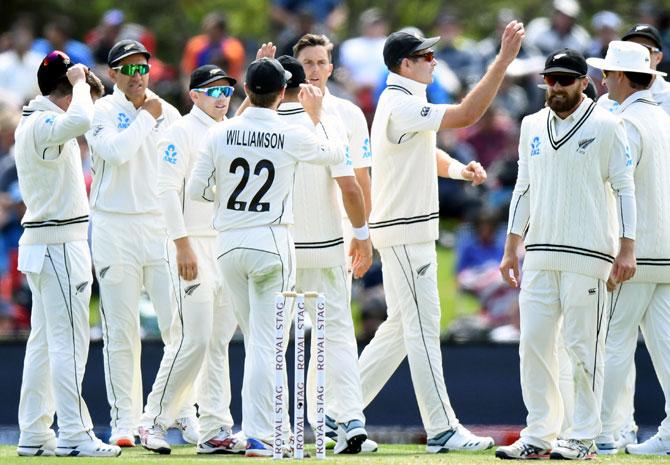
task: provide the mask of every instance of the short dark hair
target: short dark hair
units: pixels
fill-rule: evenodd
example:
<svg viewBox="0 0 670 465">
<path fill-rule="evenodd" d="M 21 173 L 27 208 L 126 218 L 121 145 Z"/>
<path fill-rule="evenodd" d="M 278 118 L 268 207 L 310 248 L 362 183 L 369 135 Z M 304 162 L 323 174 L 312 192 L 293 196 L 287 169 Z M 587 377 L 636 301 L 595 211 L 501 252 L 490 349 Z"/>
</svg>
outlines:
<svg viewBox="0 0 670 465">
<path fill-rule="evenodd" d="M 632 88 L 636 90 L 644 90 L 648 89 L 651 83 L 653 76 L 652 74 L 644 73 L 628 72 L 624 72 L 624 74 L 629 81 Z"/>
<path fill-rule="evenodd" d="M 263 108 L 271 108 L 277 101 L 282 90 L 263 94 L 257 94 L 247 90 L 247 95 L 252 105 Z"/>
<path fill-rule="evenodd" d="M 332 61 L 332 53 L 333 45 L 329 38 L 322 34 L 315 34 L 310 33 L 303 35 L 293 47 L 293 56 L 297 58 L 300 52 L 304 49 L 309 47 L 320 46 L 324 46 L 328 54 L 329 61 L 333 62 Z"/>
<path fill-rule="evenodd" d="M 284 99 L 289 98 L 296 98 L 299 93 L 301 89 L 300 87 L 286 87 L 285 91 L 285 95 Z"/>
<path fill-rule="evenodd" d="M 73 87 L 66 75 L 62 77 L 59 79 L 57 83 L 53 86 L 52 90 L 47 94 L 56 98 L 64 97 L 72 94 L 73 90 Z"/>
</svg>

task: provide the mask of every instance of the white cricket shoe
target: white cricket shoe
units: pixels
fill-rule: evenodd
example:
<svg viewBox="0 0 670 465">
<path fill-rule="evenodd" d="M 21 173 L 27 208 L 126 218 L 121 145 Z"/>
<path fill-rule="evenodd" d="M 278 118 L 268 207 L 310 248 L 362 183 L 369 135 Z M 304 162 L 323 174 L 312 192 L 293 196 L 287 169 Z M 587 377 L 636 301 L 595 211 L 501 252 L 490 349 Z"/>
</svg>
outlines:
<svg viewBox="0 0 670 465">
<path fill-rule="evenodd" d="M 182 437 L 184 441 L 190 444 L 197 444 L 199 437 L 199 426 L 198 421 L 196 417 L 183 417 L 176 420 L 176 427 L 180 429 Z"/>
<path fill-rule="evenodd" d="M 625 453 L 637 455 L 670 455 L 670 439 L 664 439 L 656 434 L 644 442 L 637 444 L 630 444 L 625 447 Z"/>
<path fill-rule="evenodd" d="M 458 451 L 477 451 L 489 449 L 494 445 L 494 440 L 490 437 L 480 437 L 475 435 L 462 425 L 458 425 L 456 428 L 443 432 L 432 438 L 427 439 L 426 451 L 430 453 L 443 453 L 451 450 Z"/>
<path fill-rule="evenodd" d="M 196 450 L 198 454 L 244 454 L 246 449 L 247 444 L 246 439 L 240 439 L 239 435 L 233 435 L 230 430 L 221 429 L 221 431 L 215 436 L 202 443 L 198 443 Z"/>
<path fill-rule="evenodd" d="M 625 447 L 629 445 L 638 443 L 637 437 L 638 427 L 635 425 L 632 429 L 630 428 L 621 431 L 619 439 L 615 442 L 618 449 L 625 449 Z"/>
<path fill-rule="evenodd" d="M 139 431 L 140 433 L 140 441 L 143 447 L 146 449 L 156 453 L 166 455 L 171 453 L 171 447 L 166 438 L 166 432 L 164 428 L 159 425 L 154 425 L 149 427 L 140 427 Z"/>
<path fill-rule="evenodd" d="M 55 455 L 61 457 L 116 457 L 121 455 L 121 448 L 116 445 L 110 445 L 97 438 L 74 446 L 58 446 L 55 450 Z"/>
<path fill-rule="evenodd" d="M 50 438 L 42 444 L 30 445 L 23 445 L 19 444 L 17 447 L 17 454 L 20 456 L 54 456 L 56 447 L 56 438 Z"/>
<path fill-rule="evenodd" d="M 109 439 L 109 443 L 121 447 L 135 447 L 135 436 L 132 430 L 128 429 L 117 429 L 112 431 L 112 433 Z"/>
<path fill-rule="evenodd" d="M 378 443 L 368 438 L 362 443 L 361 448 L 361 453 L 370 453 L 377 452 L 378 450 Z"/>
<path fill-rule="evenodd" d="M 550 455 L 550 459 L 579 460 L 586 460 L 594 458 L 596 455 L 596 448 L 594 440 L 560 439 L 555 443 L 557 444 L 552 449 Z"/>
<path fill-rule="evenodd" d="M 531 444 L 522 438 L 521 438 L 512 444 L 507 446 L 501 446 L 496 449 L 495 456 L 500 459 L 515 459 L 519 460 L 534 459 L 545 459 L 549 458 L 550 450 L 542 447 Z"/>
<path fill-rule="evenodd" d="M 600 435 L 595 440 L 595 444 L 598 455 L 616 455 L 619 451 L 617 444 L 612 435 Z"/>
</svg>

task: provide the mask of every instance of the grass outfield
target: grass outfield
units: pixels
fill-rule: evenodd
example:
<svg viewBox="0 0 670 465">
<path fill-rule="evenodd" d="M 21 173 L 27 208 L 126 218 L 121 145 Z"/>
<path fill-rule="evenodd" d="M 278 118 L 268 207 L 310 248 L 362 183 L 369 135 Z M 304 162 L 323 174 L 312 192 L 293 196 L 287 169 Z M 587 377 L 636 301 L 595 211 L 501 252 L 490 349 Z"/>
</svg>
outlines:
<svg viewBox="0 0 670 465">
<path fill-rule="evenodd" d="M 248 465 L 258 462 L 269 462 L 273 459 L 256 459 L 223 455 L 209 456 L 196 456 L 192 446 L 179 446 L 173 447 L 172 454 L 167 456 L 161 456 L 149 452 L 139 447 L 124 450 L 121 456 L 115 460 L 107 458 L 94 459 L 90 458 L 26 457 L 16 457 L 15 446 L 0 446 L 0 464 L 6 465 L 36 463 L 44 464 L 61 463 L 75 463 L 96 464 L 111 463 L 164 464 L 168 463 L 179 464 L 201 463 L 214 460 L 220 463 L 233 465 L 242 464 Z M 397 465 L 412 464 L 464 464 L 469 465 L 492 464 L 499 464 L 503 462 L 495 458 L 492 450 L 476 453 L 425 454 L 423 445 L 395 445 L 382 445 L 378 453 L 352 456 L 327 456 L 327 462 L 335 464 L 357 465 L 372 464 Z M 624 463 L 630 465 L 664 463 L 669 463 L 666 457 L 620 455 L 599 457 L 595 461 L 610 464 Z M 315 458 L 308 458 L 308 462 L 316 462 Z"/>
</svg>

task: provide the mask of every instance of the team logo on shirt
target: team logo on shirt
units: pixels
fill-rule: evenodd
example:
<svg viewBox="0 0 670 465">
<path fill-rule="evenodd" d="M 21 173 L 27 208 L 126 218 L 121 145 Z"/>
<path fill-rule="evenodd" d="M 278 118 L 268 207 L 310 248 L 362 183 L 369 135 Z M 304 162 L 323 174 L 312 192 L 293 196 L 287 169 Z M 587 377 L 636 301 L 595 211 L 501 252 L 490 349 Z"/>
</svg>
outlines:
<svg viewBox="0 0 670 465">
<path fill-rule="evenodd" d="M 175 165 L 177 161 L 177 152 L 175 147 L 174 144 L 169 144 L 164 152 L 163 156 L 163 160 L 171 164 Z"/>
<path fill-rule="evenodd" d="M 94 137 L 98 135 L 103 129 L 103 127 L 102 125 L 98 125 L 94 128 L 93 133 L 93 135 Z"/>
<path fill-rule="evenodd" d="M 540 139 L 537 135 L 532 139 L 531 144 L 531 149 L 530 156 L 539 156 L 540 154 Z"/>
<path fill-rule="evenodd" d="M 363 148 L 363 154 L 362 158 L 364 159 L 371 158 L 372 154 L 371 153 L 370 147 L 370 143 L 368 138 L 366 138 L 363 145 L 362 150 Z"/>
<path fill-rule="evenodd" d="M 52 115 L 50 115 L 44 120 L 45 124 L 50 125 L 54 123 L 55 119 L 56 118 Z"/>
<path fill-rule="evenodd" d="M 432 109 L 428 106 L 424 106 L 421 111 L 420 113 L 422 117 L 427 117 L 429 114 L 431 110 Z"/>
<path fill-rule="evenodd" d="M 578 148 L 577 153 L 581 154 L 585 154 L 586 152 L 586 148 L 596 139 L 594 138 L 590 138 L 588 139 L 583 139 L 578 142 Z"/>
<path fill-rule="evenodd" d="M 630 148 L 627 144 L 625 148 L 626 167 L 632 167 L 633 165 L 633 159 Z"/>
<path fill-rule="evenodd" d="M 349 145 L 346 145 L 345 150 L 345 165 L 348 166 L 352 166 L 352 162 L 351 158 Z"/>
<path fill-rule="evenodd" d="M 117 114 L 117 125 L 118 129 L 123 129 L 128 128 L 130 124 L 130 120 L 128 116 L 124 113 L 122 112 Z"/>
</svg>

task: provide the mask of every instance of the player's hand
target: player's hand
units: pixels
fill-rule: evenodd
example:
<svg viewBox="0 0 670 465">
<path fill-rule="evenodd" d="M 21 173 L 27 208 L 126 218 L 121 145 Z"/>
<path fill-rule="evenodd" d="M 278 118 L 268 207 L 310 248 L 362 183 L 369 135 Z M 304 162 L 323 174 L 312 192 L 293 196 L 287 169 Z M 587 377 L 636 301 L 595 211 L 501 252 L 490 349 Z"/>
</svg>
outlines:
<svg viewBox="0 0 670 465">
<path fill-rule="evenodd" d="M 516 58 L 520 50 L 521 44 L 525 36 L 525 31 L 522 23 L 513 19 L 506 27 L 501 38 L 501 46 L 498 58 L 504 63 L 508 65 Z"/>
<path fill-rule="evenodd" d="M 272 59 L 275 58 L 276 50 L 276 46 L 271 42 L 263 43 L 257 52 L 256 57 L 257 60 L 263 58 L 268 58 Z"/>
<path fill-rule="evenodd" d="M 159 98 L 155 97 L 147 97 L 141 107 L 143 109 L 147 111 L 151 114 L 154 119 L 158 119 L 162 113 L 162 106 Z"/>
<path fill-rule="evenodd" d="M 606 283 L 606 287 L 608 292 L 613 292 L 616 288 L 618 285 L 618 284 L 614 279 L 611 274 L 610 275 Z"/>
<path fill-rule="evenodd" d="M 465 180 L 471 181 L 474 186 L 480 185 L 487 180 L 487 174 L 485 170 L 479 162 L 473 161 L 467 164 L 462 171 L 462 175 Z"/>
<path fill-rule="evenodd" d="M 319 88 L 310 84 L 302 83 L 300 86 L 300 90 L 298 94 L 298 99 L 301 104 L 314 123 L 315 124 L 320 121 L 320 117 L 323 98 L 323 94 Z"/>
<path fill-rule="evenodd" d="M 190 244 L 187 237 L 183 237 L 175 240 L 177 265 L 179 274 L 185 281 L 191 281 L 197 278 L 198 272 L 197 257 Z"/>
<path fill-rule="evenodd" d="M 350 245 L 349 254 L 352 258 L 352 271 L 355 278 L 360 278 L 365 274 L 372 264 L 372 246 L 371 241 L 369 238 L 365 240 L 360 240 L 353 238 Z"/>
<path fill-rule="evenodd" d="M 610 275 L 613 281 L 617 283 L 623 283 L 634 276 L 636 269 L 636 260 L 634 252 L 634 241 L 630 239 L 622 238 L 620 242 L 620 248 L 619 253 L 615 259 Z"/>
<path fill-rule="evenodd" d="M 519 287 L 520 280 L 519 263 L 519 259 L 516 251 L 512 252 L 506 251 L 501 261 L 499 268 L 503 280 L 511 287 L 515 288 Z"/>
<path fill-rule="evenodd" d="M 86 80 L 87 67 L 82 64 L 76 64 L 67 70 L 66 75 L 69 81 L 73 86 L 77 83 Z"/>
</svg>

